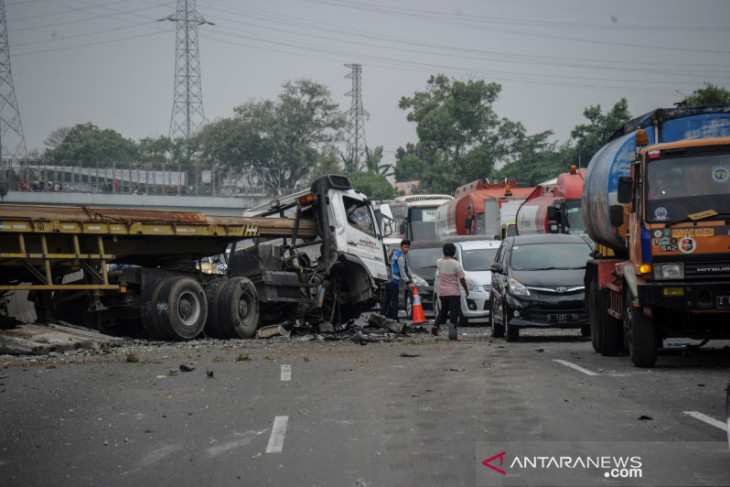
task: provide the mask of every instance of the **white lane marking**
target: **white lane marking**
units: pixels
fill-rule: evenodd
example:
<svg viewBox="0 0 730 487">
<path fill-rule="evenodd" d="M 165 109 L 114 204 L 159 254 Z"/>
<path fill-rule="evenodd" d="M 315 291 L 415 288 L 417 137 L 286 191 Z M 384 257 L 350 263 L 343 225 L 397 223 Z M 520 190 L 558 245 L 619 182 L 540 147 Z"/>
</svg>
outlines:
<svg viewBox="0 0 730 487">
<path fill-rule="evenodd" d="M 597 373 L 581 367 L 577 365 L 567 361 L 559 359 L 553 359 L 553 361 L 576 370 L 590 376 L 595 376 L 599 375 Z"/>
<path fill-rule="evenodd" d="M 291 365 L 281 365 L 281 381 L 290 381 L 291 379 Z"/>
<path fill-rule="evenodd" d="M 288 416 L 276 416 L 273 424 L 270 438 L 267 446 L 266 453 L 282 453 L 288 420 Z"/>
<path fill-rule="evenodd" d="M 701 413 L 692 411 L 684 411 L 684 415 L 685 414 L 699 420 L 716 427 L 724 431 L 728 431 L 728 425 L 711 417 Z"/>
</svg>

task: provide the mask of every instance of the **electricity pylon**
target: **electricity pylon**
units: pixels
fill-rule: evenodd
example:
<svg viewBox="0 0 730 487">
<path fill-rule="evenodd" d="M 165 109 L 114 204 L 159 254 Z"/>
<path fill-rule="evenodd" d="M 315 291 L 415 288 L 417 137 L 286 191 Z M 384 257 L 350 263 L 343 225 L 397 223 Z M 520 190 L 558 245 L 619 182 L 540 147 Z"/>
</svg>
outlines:
<svg viewBox="0 0 730 487">
<path fill-rule="evenodd" d="M 170 138 L 181 137 L 188 139 L 204 125 L 205 119 L 203 108 L 201 78 L 198 41 L 198 25 L 214 25 L 203 18 L 196 10 L 196 0 L 177 0 L 176 13 L 158 21 L 170 20 L 176 22 L 176 59 L 175 68 L 174 99 L 169 134 Z"/>
<path fill-rule="evenodd" d="M 361 86 L 361 78 L 362 66 L 359 64 L 345 64 L 345 66 L 351 68 L 352 71 L 344 77 L 352 79 L 352 90 L 344 95 L 352 97 L 351 108 L 345 112 L 347 119 L 346 132 L 347 130 L 347 153 L 348 159 L 353 164 L 356 160 L 358 165 L 366 160 L 366 146 L 364 120 L 366 116 L 369 120 L 369 113 L 363 109 Z"/>
<path fill-rule="evenodd" d="M 11 73 L 9 47 L 4 0 L 0 0 L 0 146 L 0 157 L 2 161 L 27 157 L 27 151 Z"/>
</svg>

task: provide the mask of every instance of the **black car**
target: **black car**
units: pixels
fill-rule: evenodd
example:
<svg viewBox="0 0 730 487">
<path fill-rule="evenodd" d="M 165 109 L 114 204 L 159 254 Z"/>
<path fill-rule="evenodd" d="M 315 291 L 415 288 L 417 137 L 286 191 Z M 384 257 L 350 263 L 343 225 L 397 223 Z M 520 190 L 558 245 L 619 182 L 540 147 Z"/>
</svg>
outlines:
<svg viewBox="0 0 730 487">
<path fill-rule="evenodd" d="M 593 249 L 590 239 L 586 235 L 564 234 L 538 234 L 507 237 L 501 244 L 491 268 L 492 276 L 490 325 L 494 337 L 506 336 L 507 341 L 518 341 L 520 328 L 580 328 L 583 336 L 590 336 L 590 326 L 584 300 L 584 276 L 586 263 Z"/>
<path fill-rule="evenodd" d="M 443 256 L 442 250 L 443 246 L 443 242 L 439 241 L 412 241 L 407 257 L 408 268 L 416 287 L 424 310 L 433 310 L 434 281 L 434 277 L 436 269 L 436 261 Z M 399 303 L 399 308 L 405 310 L 409 319 L 413 318 L 413 295 L 408 286 L 401 283 Z"/>
</svg>

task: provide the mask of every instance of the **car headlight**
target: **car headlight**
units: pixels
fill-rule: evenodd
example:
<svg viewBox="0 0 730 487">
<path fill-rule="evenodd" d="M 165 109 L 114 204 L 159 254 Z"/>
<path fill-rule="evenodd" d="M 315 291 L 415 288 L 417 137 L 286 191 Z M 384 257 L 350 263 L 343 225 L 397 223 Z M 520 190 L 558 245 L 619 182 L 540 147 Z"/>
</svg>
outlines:
<svg viewBox="0 0 730 487">
<path fill-rule="evenodd" d="M 417 287 L 427 287 L 428 285 L 427 281 L 419 276 L 413 273 L 411 275 L 413 284 Z"/>
<path fill-rule="evenodd" d="M 509 278 L 509 290 L 510 294 L 517 296 L 529 296 L 530 294 L 529 289 L 514 278 Z"/>
<path fill-rule="evenodd" d="M 477 282 L 470 279 L 466 279 L 467 288 L 469 292 L 482 292 L 483 288 Z"/>
<path fill-rule="evenodd" d="M 657 280 L 679 280 L 684 279 L 684 264 L 680 262 L 681 263 L 660 263 L 654 264 L 654 278 Z"/>
</svg>

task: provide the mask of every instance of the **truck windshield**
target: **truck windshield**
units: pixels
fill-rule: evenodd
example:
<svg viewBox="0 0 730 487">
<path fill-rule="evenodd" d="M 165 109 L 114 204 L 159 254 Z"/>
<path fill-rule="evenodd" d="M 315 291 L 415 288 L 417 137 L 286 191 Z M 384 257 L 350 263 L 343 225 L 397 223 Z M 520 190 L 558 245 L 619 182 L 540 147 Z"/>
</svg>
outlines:
<svg viewBox="0 0 730 487">
<path fill-rule="evenodd" d="M 684 220 L 690 215 L 711 210 L 719 214 L 730 214 L 730 154 L 704 151 L 688 151 L 675 154 L 660 154 L 657 159 L 648 162 L 645 176 L 646 220 L 650 222 L 670 222 Z"/>
<path fill-rule="evenodd" d="M 583 219 L 582 204 L 582 199 L 569 199 L 565 201 L 566 231 L 568 233 L 586 233 L 585 224 Z"/>
<path fill-rule="evenodd" d="M 414 241 L 435 240 L 436 238 L 435 221 L 437 206 L 430 207 L 419 207 L 409 208 L 411 231 L 410 239 Z"/>
<path fill-rule="evenodd" d="M 356 200 L 348 197 L 343 197 L 343 201 L 345 205 L 348 224 L 353 227 L 371 236 L 376 236 L 375 223 L 373 219 L 367 203 L 363 201 Z"/>
</svg>

